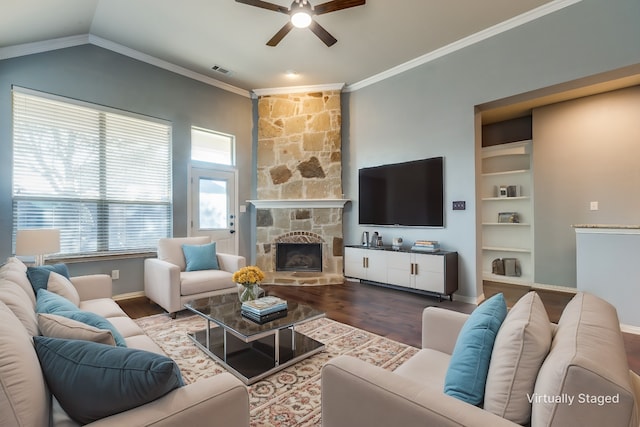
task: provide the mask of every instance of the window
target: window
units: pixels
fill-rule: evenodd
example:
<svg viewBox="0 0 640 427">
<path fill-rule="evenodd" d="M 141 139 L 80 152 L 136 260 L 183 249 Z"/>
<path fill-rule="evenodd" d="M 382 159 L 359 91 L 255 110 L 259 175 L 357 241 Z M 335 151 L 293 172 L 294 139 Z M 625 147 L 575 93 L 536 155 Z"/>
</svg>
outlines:
<svg viewBox="0 0 640 427">
<path fill-rule="evenodd" d="M 28 228 L 57 228 L 61 230 L 61 255 L 79 255 L 121 252 L 137 252 L 155 248 L 159 238 L 171 236 L 172 221 L 171 128 L 166 122 L 23 89 L 13 88 L 13 231 Z"/>
<path fill-rule="evenodd" d="M 235 140 L 234 136 L 194 127 L 192 127 L 191 134 L 191 159 L 194 161 L 221 165 L 234 166 L 235 162 L 234 150 Z"/>
</svg>

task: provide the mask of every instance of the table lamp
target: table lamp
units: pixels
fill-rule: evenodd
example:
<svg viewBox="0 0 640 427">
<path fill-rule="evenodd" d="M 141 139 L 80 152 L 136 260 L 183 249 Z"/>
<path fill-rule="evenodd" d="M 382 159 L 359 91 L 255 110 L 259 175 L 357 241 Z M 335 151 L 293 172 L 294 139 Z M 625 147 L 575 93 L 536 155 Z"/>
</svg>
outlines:
<svg viewBox="0 0 640 427">
<path fill-rule="evenodd" d="M 16 239 L 16 255 L 23 256 L 35 256 L 35 265 L 39 266 L 44 264 L 44 256 L 50 254 L 56 253 L 60 251 L 60 229 L 23 229 L 17 230 Z"/>
</svg>

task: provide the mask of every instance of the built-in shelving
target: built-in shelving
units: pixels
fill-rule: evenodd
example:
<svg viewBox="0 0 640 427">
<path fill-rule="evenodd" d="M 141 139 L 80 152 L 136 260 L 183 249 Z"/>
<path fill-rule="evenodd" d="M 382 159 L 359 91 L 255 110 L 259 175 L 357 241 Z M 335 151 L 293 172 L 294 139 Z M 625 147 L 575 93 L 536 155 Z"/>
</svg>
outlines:
<svg viewBox="0 0 640 427">
<path fill-rule="evenodd" d="M 491 146 L 482 148 L 482 162 L 480 198 L 482 210 L 481 216 L 482 240 L 481 246 L 483 279 L 492 281 L 519 284 L 533 284 L 534 269 L 533 248 L 533 188 L 531 151 L 532 140 L 516 142 Z M 494 259 L 515 258 L 519 265 L 521 276 L 496 275 L 491 272 Z M 499 191 L 500 186 L 518 186 L 519 191 L 517 196 L 509 197 L 500 196 Z M 498 218 L 500 213 L 515 213 L 519 222 L 501 222 Z"/>
</svg>

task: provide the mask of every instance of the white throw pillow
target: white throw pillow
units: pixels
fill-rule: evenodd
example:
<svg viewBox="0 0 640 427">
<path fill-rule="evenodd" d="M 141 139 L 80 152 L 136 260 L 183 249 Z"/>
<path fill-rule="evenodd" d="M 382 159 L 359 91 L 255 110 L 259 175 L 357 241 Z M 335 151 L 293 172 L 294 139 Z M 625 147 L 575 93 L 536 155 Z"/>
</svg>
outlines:
<svg viewBox="0 0 640 427">
<path fill-rule="evenodd" d="M 47 284 L 47 290 L 54 293 L 66 298 L 74 304 L 74 305 L 79 306 L 80 302 L 80 298 L 78 293 L 76 289 L 71 282 L 67 278 L 62 275 L 55 272 L 51 272 Z"/>
<path fill-rule="evenodd" d="M 4 279 L 0 279 L 0 301 L 6 305 L 20 321 L 30 336 L 35 336 L 39 335 L 36 315 L 30 299 L 26 293 L 22 290 L 20 286 L 13 282 Z M 3 340 L 5 337 L 0 336 Z"/>
<path fill-rule="evenodd" d="M 527 424 L 530 419 L 532 406 L 528 398 L 533 395 L 536 378 L 541 366 L 548 353 L 552 342 L 552 328 L 544 306 L 539 296 L 534 292 L 530 292 L 518 300 L 508 313 L 497 335 L 492 354 L 485 391 L 484 409 L 495 414 L 518 424 Z"/>
<path fill-rule="evenodd" d="M 47 337 L 69 339 L 75 339 L 100 343 L 115 346 L 115 341 L 112 332 L 107 329 L 100 329 L 90 325 L 62 316 L 46 313 L 40 313 L 38 316 L 38 325 L 42 335 Z"/>
</svg>

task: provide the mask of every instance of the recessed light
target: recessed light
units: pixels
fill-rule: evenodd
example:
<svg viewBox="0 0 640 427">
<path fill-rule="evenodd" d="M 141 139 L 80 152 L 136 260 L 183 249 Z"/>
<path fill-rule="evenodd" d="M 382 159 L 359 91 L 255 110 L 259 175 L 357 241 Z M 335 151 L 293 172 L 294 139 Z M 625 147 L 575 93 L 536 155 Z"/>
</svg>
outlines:
<svg viewBox="0 0 640 427">
<path fill-rule="evenodd" d="M 293 70 L 287 70 L 286 72 L 285 70 L 285 75 L 289 78 L 295 78 L 299 76 L 299 74 L 297 71 Z"/>
</svg>

